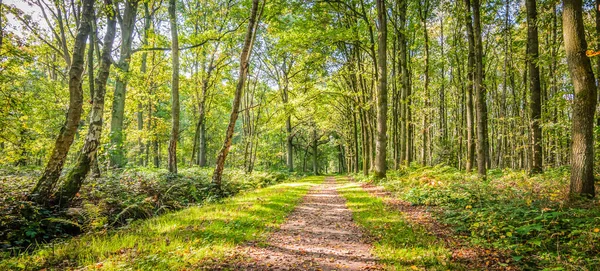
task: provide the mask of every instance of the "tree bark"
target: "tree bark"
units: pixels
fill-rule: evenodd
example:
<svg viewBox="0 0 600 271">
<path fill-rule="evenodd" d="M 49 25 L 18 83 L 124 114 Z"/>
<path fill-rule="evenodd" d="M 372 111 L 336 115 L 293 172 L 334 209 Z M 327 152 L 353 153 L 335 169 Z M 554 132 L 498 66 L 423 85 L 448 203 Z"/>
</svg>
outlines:
<svg viewBox="0 0 600 271">
<path fill-rule="evenodd" d="M 425 0 L 424 3 L 420 3 L 419 8 L 419 15 L 423 28 L 424 46 L 425 54 L 424 58 L 425 64 L 424 78 L 425 76 L 424 85 L 424 104 L 423 108 L 422 129 L 422 138 L 423 142 L 421 152 L 422 165 L 427 165 L 429 160 L 428 159 L 428 145 L 430 138 L 428 137 L 429 133 L 428 110 L 429 112 L 429 84 L 430 80 L 429 75 L 429 38 L 427 25 L 428 9 L 428 0 Z"/>
<path fill-rule="evenodd" d="M 104 101 L 106 90 L 106 84 L 110 73 L 111 59 L 111 54 L 115 37 L 116 27 L 115 13 L 113 7 L 112 0 L 105 0 L 105 6 L 107 17 L 107 30 L 103 40 L 103 46 L 100 65 L 96 79 L 90 122 L 84 144 L 79 154 L 76 165 L 70 170 L 64 182 L 59 189 L 57 195 L 58 205 L 62 207 L 67 207 L 80 189 L 82 184 L 90 170 L 93 162 L 96 160 L 97 147 L 99 147 L 103 124 Z"/>
<path fill-rule="evenodd" d="M 143 3 L 144 13 L 144 27 L 142 39 L 142 46 L 148 46 L 149 33 L 151 25 L 151 17 L 147 1 Z M 139 152 L 139 165 L 143 166 L 147 159 L 148 158 L 143 155 L 148 153 L 146 148 L 149 148 L 149 144 L 145 145 L 143 141 L 141 135 L 138 140 Z M 138 129 L 140 132 L 143 131 L 144 126 L 143 119 L 143 105 L 141 101 L 138 104 L 137 120 L 138 118 Z M 147 70 L 147 62 L 148 52 L 144 51 L 141 56 L 142 60 L 141 61 L 140 74 L 145 78 Z"/>
<path fill-rule="evenodd" d="M 387 15 L 386 17 L 387 11 L 384 0 L 377 0 L 376 5 L 377 5 L 378 29 L 378 75 L 377 108 L 377 133 L 376 146 L 375 169 L 375 174 L 376 178 L 385 178 L 387 166 L 386 163 L 387 136 Z"/>
<path fill-rule="evenodd" d="M 568 66 L 572 79 L 574 90 L 572 128 L 570 195 L 572 198 L 580 196 L 594 197 L 595 193 L 593 168 L 594 164 L 594 143 L 593 139 L 594 117 L 597 95 L 596 84 L 590 60 L 586 55 L 587 44 L 585 37 L 581 0 L 563 0 L 563 34 Z"/>
<path fill-rule="evenodd" d="M 75 134 L 81 118 L 83 101 L 82 80 L 86 42 L 91 30 L 91 19 L 93 15 L 93 0 L 82 0 L 82 21 L 79 26 L 75 39 L 72 61 L 69 72 L 69 108 L 66 116 L 66 120 L 55 142 L 52 153 L 43 173 L 30 195 L 31 199 L 41 204 L 48 203 L 55 186 L 59 178 L 65 162 L 67 154 L 74 139 Z"/>
<path fill-rule="evenodd" d="M 537 174 L 542 172 L 542 130 L 540 125 L 541 119 L 541 97 L 540 74 L 538 63 L 539 50 L 538 41 L 537 13 L 536 6 L 536 0 L 526 0 L 527 18 L 527 29 L 528 37 L 527 56 L 530 92 L 530 104 L 531 138 L 531 146 L 532 150 L 530 174 Z"/>
<path fill-rule="evenodd" d="M 239 76 L 234 98 L 229 122 L 225 136 L 225 140 L 216 160 L 216 166 L 212 177 L 212 181 L 216 188 L 218 193 L 221 193 L 222 177 L 225 161 L 229 152 L 232 143 L 232 139 L 236 122 L 239 114 L 239 109 L 242 93 L 249 68 L 249 63 L 252 47 L 256 33 L 259 0 L 253 0 L 248 26 L 240 58 L 240 63 Z"/>
<path fill-rule="evenodd" d="M 408 57 L 407 38 L 405 33 L 406 27 L 406 20 L 407 0 L 402 0 L 399 4 L 399 12 L 398 17 L 400 30 L 398 39 L 399 45 L 399 63 L 400 65 L 399 70 L 401 77 L 400 79 L 401 83 L 401 98 L 402 102 L 401 111 L 403 111 L 401 133 L 403 135 L 401 151 L 402 162 L 408 166 L 412 160 L 412 124 L 411 101 L 412 99 L 409 73 L 408 68 Z"/>
<path fill-rule="evenodd" d="M 475 86 L 477 118 L 477 153 L 478 173 L 481 179 L 486 179 L 487 167 L 489 157 L 488 142 L 488 125 L 487 116 L 486 93 L 484 82 L 484 71 L 482 35 L 480 13 L 480 4 L 479 0 L 473 0 L 473 4 L 472 8 L 473 14 L 473 24 L 475 47 L 475 62 L 476 66 L 475 75 Z"/>
<path fill-rule="evenodd" d="M 172 71 L 171 102 L 172 106 L 171 113 L 171 133 L 168 148 L 168 169 L 170 173 L 177 174 L 177 144 L 179 133 L 179 119 L 180 113 L 179 90 L 179 50 L 176 11 L 176 0 L 170 0 L 168 9 L 169 13 L 169 18 L 171 30 L 172 46 Z"/>
<path fill-rule="evenodd" d="M 126 97 L 126 90 L 128 81 L 127 76 L 132 52 L 133 30 L 134 32 L 138 4 L 139 0 L 126 0 L 122 21 L 120 23 L 122 41 L 120 49 L 120 56 L 116 66 L 120 69 L 123 74 L 116 77 L 115 87 L 112 107 L 110 140 L 111 138 L 111 147 L 109 153 L 111 167 L 115 167 L 119 168 L 125 165 L 126 162 L 123 147 L 123 131 L 124 112 Z"/>
<path fill-rule="evenodd" d="M 475 48 L 473 28 L 470 0 L 465 0 L 466 16 L 466 23 L 468 46 L 467 75 L 467 80 L 466 87 L 467 91 L 466 98 L 466 112 L 467 134 L 467 147 L 466 168 L 466 172 L 471 172 L 473 165 L 475 152 L 474 135 L 475 134 L 474 127 L 473 95 L 474 83 L 475 57 Z"/>
</svg>

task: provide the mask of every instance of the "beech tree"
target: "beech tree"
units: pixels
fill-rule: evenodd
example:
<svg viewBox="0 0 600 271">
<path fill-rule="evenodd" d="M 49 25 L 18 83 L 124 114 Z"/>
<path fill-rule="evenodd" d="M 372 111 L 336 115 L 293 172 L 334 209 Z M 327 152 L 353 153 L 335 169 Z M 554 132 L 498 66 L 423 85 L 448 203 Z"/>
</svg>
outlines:
<svg viewBox="0 0 600 271">
<path fill-rule="evenodd" d="M 572 131 L 573 135 L 571 157 L 570 193 L 572 197 L 580 196 L 595 197 L 594 176 L 593 172 L 594 166 L 594 138 L 593 133 L 595 112 L 597 97 L 597 92 L 595 78 L 593 73 L 590 59 L 586 55 L 587 43 L 585 39 L 582 9 L 582 0 L 563 0 L 563 31 L 566 55 L 574 89 Z"/>
</svg>

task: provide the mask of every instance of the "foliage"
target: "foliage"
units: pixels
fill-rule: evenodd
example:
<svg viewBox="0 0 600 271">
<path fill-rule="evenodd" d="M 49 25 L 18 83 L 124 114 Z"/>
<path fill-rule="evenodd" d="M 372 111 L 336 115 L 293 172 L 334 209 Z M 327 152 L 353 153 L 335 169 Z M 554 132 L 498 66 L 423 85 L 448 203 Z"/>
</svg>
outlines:
<svg viewBox="0 0 600 271">
<path fill-rule="evenodd" d="M 491 170 L 486 181 L 482 181 L 473 174 L 467 174 L 447 166 L 421 167 L 414 165 L 391 173 L 387 179 L 378 182 L 401 199 L 417 205 L 428 205 L 440 207 L 437 214 L 442 221 L 452 226 L 459 233 L 467 236 L 472 243 L 512 251 L 513 258 L 529 269 L 554 269 L 578 270 L 583 267 L 593 270 L 600 265 L 600 245 L 597 241 L 600 237 L 600 200 L 591 201 L 571 202 L 567 201 L 568 167 L 550 170 L 541 175 L 530 177 L 523 171 Z"/>
<path fill-rule="evenodd" d="M 211 169 L 192 167 L 182 169 L 179 175 L 173 176 L 163 169 L 141 168 L 129 169 L 121 171 L 105 172 L 102 178 L 92 180 L 83 187 L 71 208 L 64 210 L 47 209 L 27 200 L 27 195 L 39 171 L 20 169 L 16 172 L 12 169 L 1 174 L 0 192 L 2 196 L 0 210 L 0 238 L 5 254 L 17 253 L 38 243 L 44 243 L 57 238 L 66 238 L 76 234 L 103 231 L 116 227 L 125 226 L 138 219 L 146 219 L 157 215 L 194 205 L 223 200 L 213 192 L 210 180 Z M 247 174 L 240 170 L 225 170 L 223 191 L 225 196 L 231 196 L 241 192 L 273 185 L 289 178 L 290 174 L 283 172 L 255 172 Z M 9 175 L 16 173 L 21 175 Z"/>
<path fill-rule="evenodd" d="M 0 270 L 38 270 L 46 267 L 61 269 L 80 267 L 86 269 L 102 268 L 104 270 L 121 270 L 125 269 L 146 270 L 162 270 L 205 269 L 220 265 L 226 258 L 239 256 L 230 254 L 236 245 L 251 241 L 263 240 L 268 232 L 282 223 L 310 187 L 322 181 L 321 177 L 310 177 L 297 182 L 280 184 L 239 195 L 220 202 L 209 203 L 143 221 L 137 221 L 121 229 L 98 232 L 64 242 L 44 246 L 30 254 L 24 254 L 0 262 Z"/>
</svg>

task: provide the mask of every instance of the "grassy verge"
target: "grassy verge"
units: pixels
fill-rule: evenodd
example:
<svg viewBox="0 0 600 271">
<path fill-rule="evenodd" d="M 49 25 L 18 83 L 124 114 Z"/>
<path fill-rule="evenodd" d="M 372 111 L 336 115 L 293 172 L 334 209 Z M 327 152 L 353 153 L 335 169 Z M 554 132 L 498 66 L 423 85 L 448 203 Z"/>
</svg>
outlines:
<svg viewBox="0 0 600 271">
<path fill-rule="evenodd" d="M 44 268 L 51 270 L 63 270 L 75 267 L 86 267 L 90 269 L 102 267 L 102 270 L 176 270 L 197 269 L 213 265 L 231 256 L 236 245 L 246 242 L 264 238 L 268 232 L 280 225 L 310 187 L 322 181 L 321 177 L 312 177 L 293 182 L 280 184 L 239 195 L 226 200 L 222 203 L 213 203 L 198 207 L 193 207 L 147 220 L 132 223 L 127 228 L 103 233 L 92 234 L 74 238 L 66 242 L 43 248 L 30 255 L 24 255 L 8 259 L 0 263 L 0 270 L 38 270 Z"/>
<path fill-rule="evenodd" d="M 211 178 L 213 169 L 206 167 L 202 168 L 194 166 L 180 169 L 178 175 L 174 176 L 165 169 L 151 168 L 131 168 L 104 171 L 101 178 L 91 179 L 85 183 L 68 210 L 59 210 L 38 205 L 27 198 L 41 173 L 41 169 L 27 168 L 0 168 L 0 261 L 5 258 L 17 255 L 36 246 L 40 243 L 50 243 L 61 239 L 65 240 L 77 235 L 94 233 L 124 226 L 136 220 L 145 219 L 204 203 L 218 201 L 225 197 L 229 197 L 244 191 L 249 191 L 272 185 L 298 176 L 284 172 L 264 172 L 254 171 L 249 174 L 243 171 L 229 168 L 225 169 L 222 184 L 223 193 L 218 195 L 214 193 Z"/>
<path fill-rule="evenodd" d="M 569 178 L 568 168 L 563 168 L 548 170 L 543 174 L 532 177 L 521 171 L 499 170 L 489 170 L 487 181 L 482 181 L 474 174 L 468 174 L 448 166 L 421 167 L 413 166 L 389 173 L 388 178 L 377 182 L 397 197 L 416 205 L 428 205 L 437 206 L 443 211 L 437 214 L 440 221 L 452 226 L 457 233 L 466 236 L 470 242 L 477 245 L 511 251 L 513 260 L 520 264 L 525 270 L 600 270 L 600 198 L 575 203 L 566 201 Z"/>
<path fill-rule="evenodd" d="M 429 234 L 423 229 L 408 223 L 399 211 L 390 209 L 381 199 L 371 195 L 363 190 L 357 182 L 344 182 L 345 178 L 341 178 L 337 181 L 346 183 L 338 190 L 346 198 L 348 208 L 352 211 L 354 220 L 367 231 L 368 235 L 374 239 L 374 253 L 389 269 L 402 270 L 452 270 L 461 269 L 461 266 L 455 266 L 449 263 L 450 251 L 445 248 L 443 242 L 434 236 Z"/>
</svg>

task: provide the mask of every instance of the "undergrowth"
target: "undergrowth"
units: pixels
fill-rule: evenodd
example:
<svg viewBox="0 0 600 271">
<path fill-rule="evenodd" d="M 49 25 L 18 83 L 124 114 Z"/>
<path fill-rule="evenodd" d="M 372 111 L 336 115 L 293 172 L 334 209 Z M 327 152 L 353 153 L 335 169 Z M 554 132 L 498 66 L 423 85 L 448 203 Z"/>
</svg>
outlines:
<svg viewBox="0 0 600 271">
<path fill-rule="evenodd" d="M 105 231 L 113 228 L 125 226 L 136 220 L 145 219 L 193 205 L 216 201 L 243 191 L 268 186 L 290 178 L 287 172 L 255 172 L 248 174 L 242 171 L 228 169 L 224 173 L 222 193 L 217 195 L 211 184 L 212 169 L 193 167 L 181 169 L 179 175 L 173 176 L 163 169 L 147 168 L 138 168 L 104 172 L 101 178 L 91 179 L 86 182 L 69 208 L 62 210 L 47 209 L 26 199 L 28 194 L 40 174 L 39 170 L 9 169 L 0 169 L 0 259 L 22 253 L 28 253 L 39 245 L 58 239 L 64 239 L 79 234 Z"/>
<path fill-rule="evenodd" d="M 476 174 L 467 174 L 451 167 L 441 166 L 421 167 L 414 166 L 390 173 L 387 178 L 376 182 L 400 198 L 416 205 L 430 205 L 440 207 L 437 215 L 441 221 L 452 226 L 460 234 L 466 235 L 472 243 L 511 251 L 513 257 L 524 269 L 567 270 L 600 270 L 600 199 L 575 202 L 567 202 L 567 192 L 569 172 L 566 168 L 549 170 L 543 174 L 531 177 L 524 172 L 516 171 L 490 170 L 486 181 L 480 180 Z M 371 178 L 355 176 L 365 181 L 372 181 Z"/>
<path fill-rule="evenodd" d="M 236 246 L 251 241 L 262 241 L 269 232 L 280 225 L 308 191 L 310 187 L 322 181 L 323 177 L 310 177 L 299 181 L 283 183 L 238 195 L 222 201 L 188 208 L 149 219 L 136 221 L 120 229 L 99 232 L 76 237 L 61 243 L 53 243 L 45 246 L 30 254 L 25 254 L 0 261 L 0 270 L 72 270 L 89 270 L 102 268 L 102 270 L 194 270 L 221 269 L 226 262 L 238 260 L 244 255 L 236 252 Z"/>
</svg>

